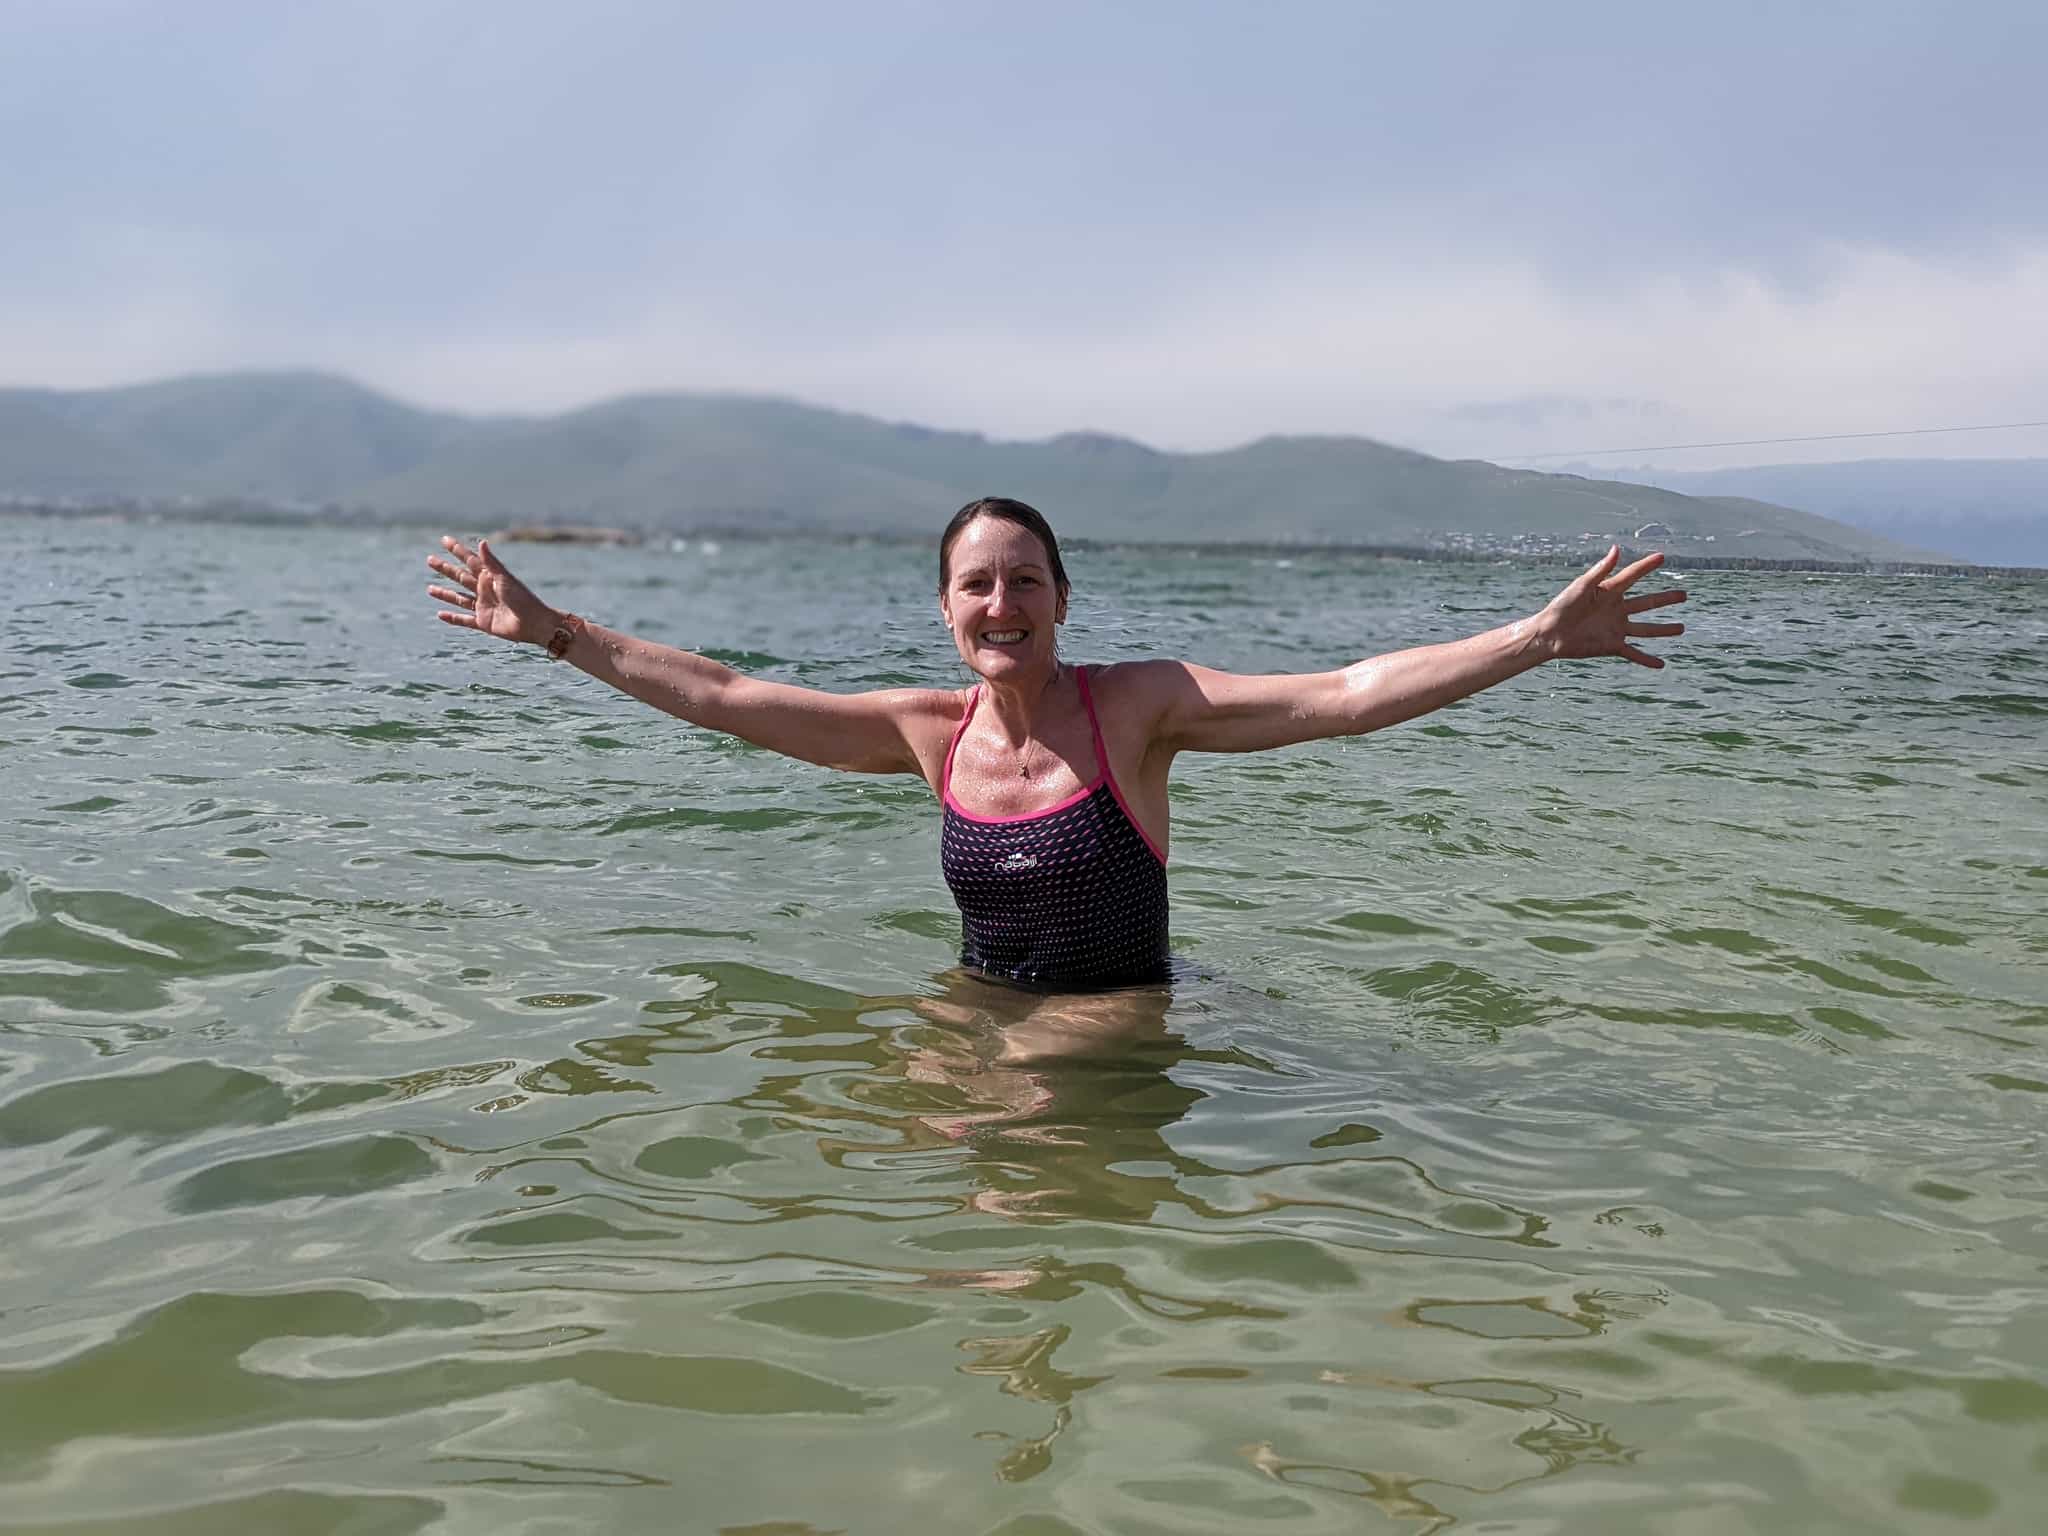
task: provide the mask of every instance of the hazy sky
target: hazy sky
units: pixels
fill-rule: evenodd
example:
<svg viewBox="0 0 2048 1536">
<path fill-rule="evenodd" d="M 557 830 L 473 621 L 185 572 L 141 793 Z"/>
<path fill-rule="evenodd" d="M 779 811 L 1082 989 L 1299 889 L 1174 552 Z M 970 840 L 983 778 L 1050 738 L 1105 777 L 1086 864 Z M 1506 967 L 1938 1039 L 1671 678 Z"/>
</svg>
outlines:
<svg viewBox="0 0 2048 1536">
<path fill-rule="evenodd" d="M 126 0 L 0 0 L 0 382 L 82 386 L 252 365 L 334 368 L 414 401 L 466 409 L 552 410 L 639 388 L 745 389 L 1010 437 L 1095 426 L 1174 448 L 1224 447 L 1270 432 L 1359 432 L 1443 453 L 1488 455 L 2048 418 L 2048 123 L 2041 106 L 2048 4 L 2008 3 L 1408 4 L 767 4 Z M 2048 430 L 1821 446 L 1808 456 L 2048 454 Z M 1686 466 L 1799 457 L 1791 448 L 1627 458 Z"/>
</svg>

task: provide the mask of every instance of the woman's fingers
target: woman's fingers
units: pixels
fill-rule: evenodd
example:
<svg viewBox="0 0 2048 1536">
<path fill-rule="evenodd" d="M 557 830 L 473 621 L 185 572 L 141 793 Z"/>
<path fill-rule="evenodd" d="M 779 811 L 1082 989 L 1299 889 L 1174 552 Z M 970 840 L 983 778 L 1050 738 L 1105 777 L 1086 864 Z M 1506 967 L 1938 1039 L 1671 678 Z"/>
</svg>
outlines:
<svg viewBox="0 0 2048 1536">
<path fill-rule="evenodd" d="M 1617 592 L 1624 591 L 1643 575 L 1661 565 L 1665 558 L 1663 552 L 1654 552 L 1638 559 L 1601 583 L 1604 587 Z M 1610 555 L 1610 562 L 1618 553 Z"/>
<path fill-rule="evenodd" d="M 1636 647 L 1623 643 L 1619 653 L 1632 662 L 1653 669 L 1661 669 L 1666 664 L 1662 658 L 1643 651 Z"/>
<path fill-rule="evenodd" d="M 1602 579 L 1613 568 L 1619 557 L 1619 545 L 1614 545 L 1598 560 L 1582 574 L 1578 581 L 1589 585 Z"/>
<path fill-rule="evenodd" d="M 1670 589 L 1627 598 L 1624 602 L 1624 610 L 1632 614 L 1685 601 L 1687 594 L 1683 589 Z"/>
<path fill-rule="evenodd" d="M 439 539 L 446 556 L 430 555 L 425 558 L 429 569 L 457 585 L 428 585 L 428 595 L 447 606 L 437 611 L 436 617 L 443 622 L 487 634 L 502 634 L 507 584 L 513 584 L 513 578 L 482 539 L 474 549 L 450 535 Z"/>
<path fill-rule="evenodd" d="M 443 536 L 441 540 L 442 545 L 471 572 L 480 572 L 487 567 L 484 555 L 452 537 Z M 494 555 L 489 563 L 496 563 Z"/>
<path fill-rule="evenodd" d="M 1666 638 L 1683 634 L 1685 627 L 1682 623 L 1662 623 L 1630 622 L 1625 625 L 1625 633 L 1631 637 Z"/>
<path fill-rule="evenodd" d="M 426 562 L 429 568 L 444 576 L 468 586 L 474 586 L 476 579 L 473 573 L 466 567 L 444 559 L 438 556 L 428 556 Z"/>
</svg>

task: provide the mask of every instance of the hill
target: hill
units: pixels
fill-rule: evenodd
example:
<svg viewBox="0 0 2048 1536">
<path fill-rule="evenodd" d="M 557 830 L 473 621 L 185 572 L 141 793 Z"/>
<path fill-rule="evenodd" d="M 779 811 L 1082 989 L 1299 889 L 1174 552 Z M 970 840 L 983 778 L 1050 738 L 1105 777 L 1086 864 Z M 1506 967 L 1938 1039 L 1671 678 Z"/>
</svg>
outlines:
<svg viewBox="0 0 2048 1536">
<path fill-rule="evenodd" d="M 1888 538 L 1949 551 L 1963 559 L 1991 565 L 2048 566 L 2048 459 L 1870 459 L 1829 463 L 1770 465 L 1700 471 L 1630 470 L 1629 477 L 1691 495 L 1737 495 L 1791 504 Z"/>
<path fill-rule="evenodd" d="M 1571 553 L 1615 537 L 1696 556 L 1836 561 L 1940 559 L 1903 542 L 1760 501 L 1440 459 L 1359 437 L 1269 437 L 1229 451 L 1176 455 L 1102 433 L 1072 432 L 1040 442 L 1013 442 L 901 424 L 769 398 L 707 394 L 640 394 L 549 417 L 471 417 L 416 409 L 330 375 L 275 372 L 192 378 L 99 391 L 0 390 L 0 497 L 91 502 L 235 501 L 343 515 L 414 516 L 474 527 L 521 523 L 591 523 L 667 530 L 808 528 L 851 533 L 929 533 L 959 504 L 982 494 L 1010 494 L 1043 506 L 1065 533 L 1091 539 L 1404 545 L 1478 553 Z"/>
</svg>

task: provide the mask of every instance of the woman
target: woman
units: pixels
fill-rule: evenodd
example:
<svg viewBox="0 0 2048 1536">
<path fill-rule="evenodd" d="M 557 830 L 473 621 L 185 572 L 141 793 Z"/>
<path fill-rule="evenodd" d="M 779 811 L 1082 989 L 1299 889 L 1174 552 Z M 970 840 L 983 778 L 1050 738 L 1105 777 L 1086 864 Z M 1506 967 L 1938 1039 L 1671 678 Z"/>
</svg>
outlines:
<svg viewBox="0 0 2048 1536">
<path fill-rule="evenodd" d="M 919 774 L 942 801 L 941 868 L 963 915 L 963 964 L 996 978 L 1050 989 L 1093 989 L 1160 981 L 1168 970 L 1165 863 L 1170 844 L 1168 776 L 1181 751 L 1246 752 L 1377 729 L 1421 715 L 1557 658 L 1618 656 L 1655 669 L 1664 663 L 1630 641 L 1683 633 L 1682 624 L 1642 622 L 1640 613 L 1685 600 L 1680 589 L 1630 596 L 1629 588 L 1663 561 L 1654 553 L 1618 570 L 1618 546 L 1573 581 L 1537 615 L 1464 640 L 1406 649 L 1319 674 L 1244 676 L 1165 659 L 1079 667 L 1059 656 L 1056 640 L 1071 590 L 1053 531 L 1035 509 L 996 497 L 969 503 L 949 523 L 940 541 L 940 608 L 963 660 L 981 681 L 969 690 L 895 689 L 846 696 L 748 677 L 706 657 L 628 636 L 543 604 L 481 541 L 476 551 L 449 537 L 428 566 L 459 585 L 429 587 L 443 621 L 507 640 L 534 644 L 628 694 L 686 720 L 813 763 L 848 771 Z"/>
</svg>

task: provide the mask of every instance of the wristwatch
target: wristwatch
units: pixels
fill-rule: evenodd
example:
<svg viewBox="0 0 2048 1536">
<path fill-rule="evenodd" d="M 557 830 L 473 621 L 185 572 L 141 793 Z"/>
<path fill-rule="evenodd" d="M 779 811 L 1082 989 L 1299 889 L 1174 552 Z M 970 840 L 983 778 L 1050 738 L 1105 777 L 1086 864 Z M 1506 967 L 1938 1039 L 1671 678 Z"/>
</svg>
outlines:
<svg viewBox="0 0 2048 1536">
<path fill-rule="evenodd" d="M 563 613 L 553 633 L 544 647 L 551 662 L 562 659 L 577 637 L 583 633 L 587 622 L 580 616 L 570 613 Z"/>
</svg>

